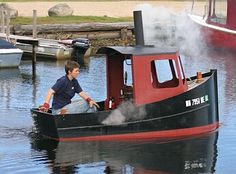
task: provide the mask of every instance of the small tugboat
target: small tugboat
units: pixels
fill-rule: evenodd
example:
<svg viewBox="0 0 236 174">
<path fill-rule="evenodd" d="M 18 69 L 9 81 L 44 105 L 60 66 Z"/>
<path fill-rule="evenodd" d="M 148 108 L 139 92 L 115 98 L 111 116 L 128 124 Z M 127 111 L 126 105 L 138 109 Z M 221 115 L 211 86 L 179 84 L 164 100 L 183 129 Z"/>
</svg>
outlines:
<svg viewBox="0 0 236 174">
<path fill-rule="evenodd" d="M 200 30 L 201 35 L 204 37 L 204 41 L 208 44 L 206 45 L 216 48 L 225 49 L 229 51 L 236 51 L 236 19 L 235 21 L 236 13 L 235 14 L 236 6 L 236 1 L 234 0 L 206 0 L 207 4 L 206 4 L 204 13 L 201 15 L 197 15 L 193 12 L 189 15 L 190 19 Z M 193 0 L 193 10 L 195 1 Z M 197 3 L 195 6 L 197 7 Z"/>
<path fill-rule="evenodd" d="M 97 53 L 106 55 L 107 83 L 107 99 L 98 103 L 100 107 L 99 111 L 92 113 L 84 113 L 57 115 L 52 115 L 50 109 L 48 113 L 42 112 L 35 108 L 31 109 L 32 116 L 38 133 L 46 137 L 60 141 L 83 140 L 103 140 L 126 139 L 161 138 L 172 138 L 195 135 L 213 131 L 217 129 L 219 125 L 219 121 L 217 83 L 217 71 L 215 70 L 205 73 L 198 72 L 196 76 L 186 78 L 183 69 L 180 56 L 177 49 L 172 47 L 167 48 L 151 46 L 116 46 L 112 47 L 103 47 L 99 49 Z"/>
</svg>

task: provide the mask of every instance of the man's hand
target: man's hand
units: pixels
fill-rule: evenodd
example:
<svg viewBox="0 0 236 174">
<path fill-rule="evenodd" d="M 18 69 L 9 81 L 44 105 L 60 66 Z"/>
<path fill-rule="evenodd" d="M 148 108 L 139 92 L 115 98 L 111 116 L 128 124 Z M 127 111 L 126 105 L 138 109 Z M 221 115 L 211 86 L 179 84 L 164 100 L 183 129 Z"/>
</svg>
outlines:
<svg viewBox="0 0 236 174">
<path fill-rule="evenodd" d="M 95 101 L 90 98 L 87 98 L 86 101 L 88 102 L 89 106 L 89 107 L 93 107 L 94 104 L 97 108 L 101 108 L 100 107 Z"/>
<path fill-rule="evenodd" d="M 48 110 L 50 106 L 49 104 L 45 102 L 44 104 L 39 106 L 39 110 L 43 112 L 48 112 Z"/>
<path fill-rule="evenodd" d="M 100 107 L 95 101 L 91 100 L 89 103 L 89 106 L 92 107 L 93 107 L 94 104 L 97 108 L 101 108 Z"/>
</svg>

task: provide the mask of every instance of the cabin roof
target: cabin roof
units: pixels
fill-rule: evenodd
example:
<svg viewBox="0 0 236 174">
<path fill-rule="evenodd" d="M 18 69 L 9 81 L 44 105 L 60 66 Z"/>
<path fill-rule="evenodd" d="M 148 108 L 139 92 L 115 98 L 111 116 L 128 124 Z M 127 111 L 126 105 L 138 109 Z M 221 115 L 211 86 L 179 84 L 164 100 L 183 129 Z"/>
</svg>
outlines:
<svg viewBox="0 0 236 174">
<path fill-rule="evenodd" d="M 111 54 L 116 54 L 133 55 L 150 55 L 167 54 L 174 54 L 179 50 L 175 47 L 164 47 L 146 46 L 109 46 L 105 47 L 101 47 L 97 52 L 97 54 L 106 54 L 110 55 Z"/>
</svg>

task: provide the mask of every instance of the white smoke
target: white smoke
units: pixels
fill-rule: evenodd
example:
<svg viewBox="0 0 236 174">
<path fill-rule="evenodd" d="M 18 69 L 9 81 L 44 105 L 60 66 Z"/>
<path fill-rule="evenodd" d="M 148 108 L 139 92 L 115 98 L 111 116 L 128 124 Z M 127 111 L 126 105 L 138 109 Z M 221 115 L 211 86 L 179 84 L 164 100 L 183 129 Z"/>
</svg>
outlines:
<svg viewBox="0 0 236 174">
<path fill-rule="evenodd" d="M 173 45 L 173 43 L 171 43 L 173 35 L 173 27 L 176 26 L 172 23 L 175 23 L 174 18 L 175 20 L 175 16 L 171 11 L 171 10 L 164 7 L 154 7 L 148 4 L 143 4 L 136 6 L 135 11 L 139 10 L 142 11 L 143 24 L 145 43 L 147 45 L 154 45 L 163 46 L 167 44 Z"/>
<path fill-rule="evenodd" d="M 206 47 L 201 36 L 200 31 L 193 23 L 189 17 L 188 18 L 188 13 L 187 9 L 180 14 L 175 14 L 172 9 L 169 9 L 165 7 L 154 7 L 148 4 L 144 4 L 136 6 L 135 10 L 142 10 L 143 23 L 145 43 L 147 45 L 154 45 L 162 47 L 163 46 L 174 46 L 178 47 L 181 52 L 196 56 L 196 54 L 200 55 L 207 54 Z M 185 7 L 188 8 L 190 7 Z"/>
<path fill-rule="evenodd" d="M 176 23 L 175 40 L 176 40 L 178 44 L 177 45 L 183 53 L 196 57 L 206 55 L 208 54 L 208 50 L 203 38 L 200 30 L 197 26 L 197 25 L 193 23 L 189 17 L 187 12 L 185 11 L 184 10 L 176 19 Z"/>
<path fill-rule="evenodd" d="M 116 125 L 121 124 L 127 121 L 135 120 L 139 120 L 145 118 L 146 114 L 145 106 L 138 107 L 134 105 L 131 101 L 124 101 L 114 110 L 111 113 L 106 119 L 102 121 L 102 124 L 109 125 Z"/>
</svg>

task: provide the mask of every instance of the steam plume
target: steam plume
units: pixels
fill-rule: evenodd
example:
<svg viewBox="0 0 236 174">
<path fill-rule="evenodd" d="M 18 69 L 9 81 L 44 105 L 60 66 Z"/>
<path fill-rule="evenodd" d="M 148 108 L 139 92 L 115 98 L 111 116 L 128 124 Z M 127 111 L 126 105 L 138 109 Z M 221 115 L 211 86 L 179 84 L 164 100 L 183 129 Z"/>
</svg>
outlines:
<svg viewBox="0 0 236 174">
<path fill-rule="evenodd" d="M 138 120 L 143 119 L 146 115 L 146 111 L 144 106 L 140 107 L 136 107 L 131 101 L 123 101 L 118 107 L 118 108 L 111 112 L 111 113 L 106 119 L 102 121 L 102 124 L 109 125 L 116 125 L 121 124 L 127 121 Z"/>
<path fill-rule="evenodd" d="M 192 22 L 188 16 L 188 12 L 187 9 L 178 15 L 173 12 L 173 10 L 163 7 L 154 7 L 148 4 L 144 4 L 136 6 L 135 10 L 141 10 L 142 12 L 145 43 L 147 45 L 155 45 L 160 47 L 165 46 L 163 47 L 170 46 L 175 46 L 179 48 L 182 53 L 191 55 L 196 56 L 203 56 L 203 54 L 207 55 L 207 51 L 206 46 L 203 41 L 200 31 Z"/>
</svg>

